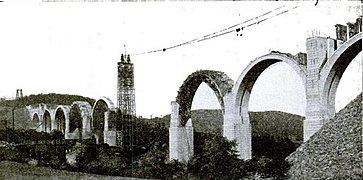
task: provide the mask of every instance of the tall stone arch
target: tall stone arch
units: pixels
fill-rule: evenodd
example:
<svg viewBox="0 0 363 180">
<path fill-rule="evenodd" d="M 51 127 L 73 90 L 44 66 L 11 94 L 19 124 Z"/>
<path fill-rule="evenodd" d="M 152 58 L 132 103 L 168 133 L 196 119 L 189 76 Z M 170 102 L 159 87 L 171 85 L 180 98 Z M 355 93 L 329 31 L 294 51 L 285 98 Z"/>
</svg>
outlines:
<svg viewBox="0 0 363 180">
<path fill-rule="evenodd" d="M 306 141 L 317 131 L 331 118 L 335 115 L 335 97 L 338 85 L 343 74 L 350 63 L 362 50 L 362 33 L 360 32 L 342 44 L 341 43 L 341 41 L 323 37 L 313 37 L 307 38 L 307 44 L 306 42 L 308 62 L 307 67 L 308 71 L 306 84 L 307 94 L 307 99 L 306 118 L 304 121 L 304 141 Z M 338 48 L 338 44 L 341 44 Z"/>
<path fill-rule="evenodd" d="M 292 67 L 301 78 L 305 87 L 306 71 L 305 65 L 300 62 L 305 62 L 306 58 L 303 54 L 299 54 L 295 56 L 288 54 L 281 53 L 277 52 L 273 52 L 266 55 L 260 57 L 251 62 L 242 72 L 235 84 L 232 93 L 233 97 L 231 101 L 231 105 L 226 106 L 231 108 L 228 112 L 230 113 L 228 117 L 234 120 L 229 124 L 224 126 L 224 134 L 228 139 L 232 140 L 236 140 L 238 145 L 237 149 L 239 153 L 240 158 L 245 159 L 251 159 L 252 155 L 251 132 L 251 128 L 248 111 L 249 104 L 249 100 L 252 89 L 257 79 L 261 74 L 265 70 L 272 65 L 276 63 L 281 62 L 285 63 Z"/>
<path fill-rule="evenodd" d="M 227 75 L 222 72 L 218 71 L 206 70 L 201 70 L 193 73 L 188 76 L 179 89 L 176 100 L 171 103 L 172 107 L 171 119 L 170 123 L 169 134 L 169 159 L 176 159 L 182 161 L 188 161 L 192 157 L 194 153 L 193 136 L 193 130 L 191 118 L 191 107 L 194 95 L 198 88 L 202 82 L 206 83 L 215 93 L 220 104 L 223 114 L 225 114 L 226 104 L 225 100 L 227 96 L 231 93 L 233 85 L 233 81 Z"/>
<path fill-rule="evenodd" d="M 320 86 L 322 90 L 322 112 L 325 116 L 323 118 L 327 119 L 332 118 L 335 114 L 335 97 L 338 85 L 343 74 L 351 62 L 362 50 L 362 33 L 359 33 L 349 39 L 338 48 L 327 61 L 322 68 L 320 75 Z"/>
<path fill-rule="evenodd" d="M 102 143 L 106 143 L 112 146 L 116 146 L 116 131 L 116 127 L 113 114 L 114 116 L 116 109 L 114 104 L 109 97 L 100 97 L 95 103 L 92 110 L 92 130 L 97 144 Z"/>
<path fill-rule="evenodd" d="M 68 132 L 66 132 L 68 139 L 77 139 L 82 140 L 87 139 L 91 139 L 92 135 L 91 128 L 91 117 L 92 109 L 91 105 L 87 102 L 83 101 L 76 101 L 74 102 L 73 102 L 70 108 L 69 117 L 69 123 L 65 125 L 68 126 Z"/>
</svg>

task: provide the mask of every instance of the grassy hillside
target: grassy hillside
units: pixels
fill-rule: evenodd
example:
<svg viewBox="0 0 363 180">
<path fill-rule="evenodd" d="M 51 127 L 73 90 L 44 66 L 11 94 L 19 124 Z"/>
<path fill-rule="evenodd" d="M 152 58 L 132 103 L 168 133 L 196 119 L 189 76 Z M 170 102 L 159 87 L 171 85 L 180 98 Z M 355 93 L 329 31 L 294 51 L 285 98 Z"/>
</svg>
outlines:
<svg viewBox="0 0 363 180">
<path fill-rule="evenodd" d="M 292 164 L 289 173 L 291 179 L 363 179 L 362 127 L 362 94 L 348 104 L 345 108 L 341 110 L 306 142 L 287 158 Z"/>
<path fill-rule="evenodd" d="M 270 135 L 276 138 L 280 138 L 287 137 L 294 142 L 301 142 L 303 139 L 303 123 L 304 117 L 297 115 L 282 112 L 274 111 L 266 111 L 264 112 L 250 112 L 250 119 L 252 127 L 252 132 L 254 136 L 259 136 Z M 223 116 L 221 110 L 192 110 L 192 118 L 194 129 L 195 131 L 200 132 L 212 133 L 215 134 L 222 135 L 223 129 Z M 158 118 L 148 121 L 160 122 L 164 123 L 168 128 L 170 121 L 170 114 L 162 118 Z"/>
<path fill-rule="evenodd" d="M 56 105 L 71 105 L 75 101 L 86 101 L 93 105 L 95 100 L 90 98 L 76 95 L 58 94 L 50 93 L 52 94 L 44 94 L 32 95 L 26 96 L 18 100 L 8 100 L 0 101 L 0 129 L 4 129 L 5 127 L 12 128 L 12 110 L 15 106 L 14 115 L 14 129 L 26 129 L 35 125 L 28 121 L 30 118 L 27 110 L 25 107 L 28 105 L 36 105 L 42 103 L 44 103 L 51 107 L 55 108 Z"/>
</svg>

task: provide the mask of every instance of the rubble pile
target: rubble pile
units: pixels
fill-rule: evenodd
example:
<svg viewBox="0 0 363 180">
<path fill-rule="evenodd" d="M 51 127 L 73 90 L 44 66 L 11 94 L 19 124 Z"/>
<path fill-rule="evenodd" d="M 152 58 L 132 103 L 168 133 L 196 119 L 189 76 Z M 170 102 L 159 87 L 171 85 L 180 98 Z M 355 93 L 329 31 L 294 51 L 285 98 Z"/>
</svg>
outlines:
<svg viewBox="0 0 363 180">
<path fill-rule="evenodd" d="M 351 102 L 334 117 L 328 122 L 305 143 L 298 148 L 295 152 L 290 155 L 287 159 L 292 165 L 288 173 L 290 179 L 363 179 L 363 163 L 362 140 L 362 93 L 356 99 Z"/>
</svg>

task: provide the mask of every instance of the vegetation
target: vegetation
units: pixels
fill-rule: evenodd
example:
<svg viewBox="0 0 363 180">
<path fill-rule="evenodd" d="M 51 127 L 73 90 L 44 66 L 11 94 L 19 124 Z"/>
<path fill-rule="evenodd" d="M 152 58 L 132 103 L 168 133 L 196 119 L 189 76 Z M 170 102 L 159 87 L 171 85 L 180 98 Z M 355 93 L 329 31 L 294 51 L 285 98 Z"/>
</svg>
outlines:
<svg viewBox="0 0 363 180">
<path fill-rule="evenodd" d="M 122 129 L 123 147 L 111 147 L 106 144 L 81 144 L 70 141 L 66 141 L 60 132 L 53 132 L 49 134 L 27 130 L 21 130 L 21 125 L 14 130 L 8 129 L 0 130 L 0 140 L 6 144 L 0 147 L 0 160 L 9 160 L 21 162 L 28 162 L 32 159 L 36 160 L 38 165 L 61 169 L 98 174 L 131 177 L 171 179 L 238 179 L 257 176 L 264 177 L 283 178 L 289 166 L 284 159 L 289 154 L 298 146 L 299 139 L 302 134 L 298 124 L 302 122 L 302 117 L 279 112 L 263 112 L 250 113 L 253 132 L 252 139 L 253 159 L 248 161 L 238 159 L 235 149 L 236 143 L 227 140 L 222 136 L 222 114 L 220 110 L 198 110 L 192 112 L 194 131 L 195 155 L 187 164 L 168 160 L 168 129 L 170 116 L 152 119 L 139 119 L 133 117 L 134 121 L 125 120 L 131 118 L 117 112 L 114 127 Z M 29 104 L 42 102 L 54 104 L 70 104 L 75 100 L 86 100 L 84 99 L 73 99 L 64 95 L 51 94 L 47 95 L 29 96 Z M 77 152 L 74 165 L 66 163 L 66 152 Z M 12 104 L 2 100 L 0 107 L 5 107 Z M 15 121 L 22 121 L 20 115 L 15 115 Z M 9 113 L 9 109 L 3 108 L 4 114 Z M 22 127 L 30 127 L 24 123 Z M 23 104 L 19 100 L 18 104 Z M 8 122 L 7 127 L 11 127 Z"/>
<path fill-rule="evenodd" d="M 28 111 L 25 107 L 28 105 L 37 105 L 41 103 L 45 103 L 49 106 L 62 105 L 71 105 L 75 101 L 84 101 L 89 102 L 92 106 L 96 100 L 90 98 L 76 95 L 60 94 L 50 93 L 52 94 L 47 94 L 29 95 L 17 100 L 4 100 L 0 101 L 0 129 L 11 128 L 13 127 L 12 118 L 12 112 L 14 108 L 14 129 L 27 129 L 37 127 L 33 122 L 29 121 L 29 115 Z"/>
<path fill-rule="evenodd" d="M 24 107 L 28 105 L 34 105 L 42 103 L 49 104 L 55 104 L 70 105 L 75 101 L 84 101 L 89 102 L 92 106 L 95 102 L 95 100 L 90 98 L 76 95 L 62 94 L 51 93 L 49 94 L 41 94 L 25 96 L 23 98 L 15 100 L 8 100 L 0 101 L 0 106 L 5 106 L 12 107 L 15 105 L 19 107 Z"/>
<path fill-rule="evenodd" d="M 304 117 L 297 115 L 283 112 L 275 111 L 267 111 L 263 112 L 249 112 L 251 125 L 252 125 L 252 132 L 253 136 L 263 137 L 264 136 L 271 136 L 277 140 L 287 138 L 293 142 L 299 144 L 301 144 L 303 140 L 303 123 Z M 217 135 L 222 135 L 223 121 L 223 116 L 221 110 L 192 110 L 192 118 L 194 130 L 197 132 L 202 132 L 211 133 Z M 153 122 L 162 123 L 167 127 L 169 127 L 170 119 L 170 115 L 167 115 L 161 118 L 155 118 L 149 121 Z"/>
</svg>

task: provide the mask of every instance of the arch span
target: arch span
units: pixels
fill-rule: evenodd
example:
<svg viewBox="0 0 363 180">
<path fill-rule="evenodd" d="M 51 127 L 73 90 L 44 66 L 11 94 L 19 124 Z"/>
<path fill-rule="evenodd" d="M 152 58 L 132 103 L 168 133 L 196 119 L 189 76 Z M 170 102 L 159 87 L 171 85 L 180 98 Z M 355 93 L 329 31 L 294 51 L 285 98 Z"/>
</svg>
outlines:
<svg viewBox="0 0 363 180">
<path fill-rule="evenodd" d="M 34 114 L 33 112 L 32 118 L 32 122 L 34 125 L 35 130 L 37 130 L 39 128 L 40 122 L 40 118 L 38 113 L 36 111 Z"/>
<path fill-rule="evenodd" d="M 294 69 L 297 74 L 301 77 L 303 85 L 305 86 L 306 77 L 307 71 L 305 65 L 299 64 L 300 58 L 304 58 L 306 63 L 306 56 L 299 57 L 298 55 L 294 56 L 287 54 L 276 52 L 272 52 L 268 54 L 260 57 L 251 62 L 242 72 L 237 81 L 232 91 L 233 97 L 230 105 L 228 106 L 232 108 L 230 111 L 233 117 L 234 121 L 234 125 L 230 127 L 224 127 L 224 135 L 229 139 L 234 139 L 237 141 L 238 147 L 237 147 L 240 154 L 240 158 L 245 159 L 251 159 L 252 155 L 251 128 L 248 111 L 250 94 L 255 83 L 258 78 L 267 68 L 276 63 L 282 62 L 287 64 Z"/>
<path fill-rule="evenodd" d="M 232 91 L 233 84 L 233 80 L 224 73 L 219 71 L 205 70 L 200 70 L 190 74 L 179 89 L 178 94 L 175 101 L 179 104 L 179 108 L 180 126 L 184 126 L 191 117 L 191 107 L 194 95 L 198 88 L 202 82 L 206 83 L 214 92 L 221 106 L 222 111 L 224 115 L 225 109 L 225 103 L 223 98 Z"/>
<path fill-rule="evenodd" d="M 321 102 L 322 106 L 322 110 L 323 119 L 329 119 L 335 115 L 335 99 L 337 88 L 339 84 L 341 78 L 346 69 L 351 62 L 362 50 L 362 31 L 349 39 L 338 48 L 327 61 L 322 68 L 320 74 L 321 79 L 320 82 L 320 86 L 322 90 L 322 98 Z"/>
<path fill-rule="evenodd" d="M 69 124 L 65 125 L 69 127 L 68 135 L 68 139 L 90 139 L 91 137 L 91 115 L 92 109 L 91 105 L 87 102 L 81 101 L 77 101 L 73 102 L 70 108 L 69 117 Z"/>
<path fill-rule="evenodd" d="M 194 149 L 193 130 L 191 118 L 191 107 L 194 95 L 198 88 L 202 82 L 206 83 L 215 93 L 220 104 L 223 114 L 225 114 L 226 106 L 226 97 L 231 93 L 233 85 L 233 81 L 224 73 L 219 71 L 205 70 L 201 70 L 193 73 L 188 76 L 179 89 L 176 100 L 171 103 L 172 109 L 169 132 L 169 156 L 170 160 L 175 159 L 183 161 L 188 161 L 192 157 L 194 153 Z"/>
<path fill-rule="evenodd" d="M 49 110 L 44 110 L 43 121 L 44 132 L 49 132 L 47 133 L 51 132 L 51 127 L 52 129 L 51 122 L 51 115 Z"/>
<path fill-rule="evenodd" d="M 107 137 L 108 130 L 114 130 L 115 132 L 115 126 L 114 121 L 110 120 L 110 113 L 115 111 L 115 107 L 113 102 L 107 97 L 100 97 L 95 103 L 92 110 L 92 130 L 94 134 L 96 141 L 96 143 L 108 143 L 111 145 L 115 145 L 109 141 L 107 140 L 111 139 Z"/>
<path fill-rule="evenodd" d="M 68 106 L 60 105 L 56 107 L 55 112 L 55 129 L 62 132 L 64 135 L 67 132 L 69 132 L 69 129 L 68 129 L 66 124 L 69 124 L 69 116 L 70 108 Z"/>
<path fill-rule="evenodd" d="M 307 71 L 305 67 L 299 64 L 294 58 L 282 53 L 270 53 L 260 57 L 251 62 L 243 71 L 236 82 L 235 86 L 233 88 L 233 93 L 235 96 L 234 101 L 235 99 L 234 106 L 234 113 L 238 114 L 242 118 L 240 123 L 244 123 L 249 124 L 248 108 L 249 104 L 249 99 L 253 86 L 258 78 L 262 73 L 264 71 L 269 67 L 275 63 L 282 62 L 287 64 L 294 69 L 296 73 L 300 76 L 305 88 L 305 83 Z"/>
</svg>

